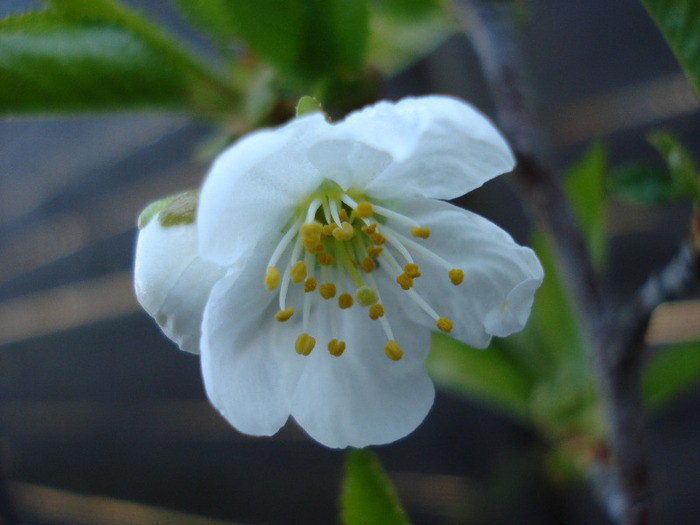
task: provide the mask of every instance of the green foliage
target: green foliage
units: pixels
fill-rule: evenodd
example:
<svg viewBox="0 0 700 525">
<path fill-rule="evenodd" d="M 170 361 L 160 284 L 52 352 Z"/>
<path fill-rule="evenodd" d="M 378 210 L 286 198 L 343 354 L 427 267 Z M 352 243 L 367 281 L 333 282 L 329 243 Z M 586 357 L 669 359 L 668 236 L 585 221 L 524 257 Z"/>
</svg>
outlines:
<svg viewBox="0 0 700 525">
<path fill-rule="evenodd" d="M 336 73 L 353 73 L 359 71 L 364 63 L 369 33 L 369 4 L 367 0 L 216 0 L 212 2 L 203 2 L 192 0 L 177 0 L 177 5 L 187 17 L 214 37 L 220 44 L 231 45 L 236 38 L 243 42 L 264 60 L 278 68 L 287 75 L 301 75 L 309 80 Z"/>
<path fill-rule="evenodd" d="M 604 179 L 608 165 L 607 161 L 608 155 L 606 149 L 596 141 L 578 161 L 569 168 L 565 181 L 565 191 L 575 213 L 591 254 L 595 266 L 599 267 L 603 264 L 605 257 L 606 240 L 605 227 L 605 204 Z"/>
<path fill-rule="evenodd" d="M 4 87 L 0 93 L 0 114 L 13 114 L 33 112 L 75 112 L 154 108 L 216 114 L 215 107 L 236 101 L 236 95 L 215 76 L 202 67 L 184 51 L 140 17 L 126 12 L 111 1 L 53 0 L 46 11 L 7 18 L 0 22 L 0 83 Z"/>
<path fill-rule="evenodd" d="M 477 350 L 440 333 L 433 333 L 431 351 L 425 364 L 431 376 L 441 387 L 470 399 L 475 398 L 522 420 L 527 420 L 528 414 L 529 393 L 533 383 L 520 365 L 494 339 L 488 350 Z"/>
<path fill-rule="evenodd" d="M 353 449 L 348 451 L 345 469 L 345 474 L 341 491 L 341 520 L 344 525 L 409 525 L 408 519 L 402 508 L 390 481 L 384 472 L 376 456 L 368 450 Z"/>
<path fill-rule="evenodd" d="M 643 371 L 642 378 L 642 391 L 644 403 L 647 409 L 653 410 L 657 409 L 695 384 L 700 378 L 700 342 L 690 342 L 670 346 L 661 350 L 652 358 Z"/>
<path fill-rule="evenodd" d="M 696 0 L 642 0 L 642 2 L 661 31 L 698 95 L 700 96 L 700 3 Z"/>
<path fill-rule="evenodd" d="M 611 172 L 608 187 L 609 193 L 620 200 L 639 205 L 656 205 L 667 204 L 678 200 L 681 196 L 665 169 L 643 162 L 632 162 L 617 168 Z"/>
<path fill-rule="evenodd" d="M 700 203 L 700 180 L 691 157 L 687 150 L 677 141 L 665 131 L 658 131 L 648 135 L 648 142 L 654 146 L 665 161 L 667 166 L 665 170 L 646 163 L 635 162 L 626 164 L 611 173 L 608 188 L 609 193 L 619 199 L 639 205 L 655 205 L 670 204 L 686 197 Z"/>
</svg>

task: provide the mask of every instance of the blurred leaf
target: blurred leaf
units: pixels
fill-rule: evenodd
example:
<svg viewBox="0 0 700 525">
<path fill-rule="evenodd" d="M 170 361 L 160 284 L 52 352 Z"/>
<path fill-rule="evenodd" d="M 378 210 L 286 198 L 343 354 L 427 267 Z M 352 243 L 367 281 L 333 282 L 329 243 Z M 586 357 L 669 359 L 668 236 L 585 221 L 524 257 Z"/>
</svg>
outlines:
<svg viewBox="0 0 700 525">
<path fill-rule="evenodd" d="M 380 3 L 373 11 L 369 47 L 368 62 L 377 68 L 386 75 L 392 75 L 429 53 L 456 31 L 456 22 L 442 10 L 430 11 L 420 18 L 394 16 L 391 10 L 382 9 L 384 3 Z"/>
<path fill-rule="evenodd" d="M 696 0 L 642 0 L 642 2 L 661 31 L 695 90 L 697 95 L 700 96 L 700 3 Z"/>
<path fill-rule="evenodd" d="M 499 345 L 499 340 L 493 339 L 487 350 L 477 350 L 440 333 L 433 333 L 430 353 L 426 362 L 427 369 L 434 381 L 441 387 L 471 399 L 475 398 L 493 407 L 525 420 L 528 416 L 528 399 L 532 384 L 530 378 L 508 354 Z"/>
<path fill-rule="evenodd" d="M 700 379 L 700 342 L 694 342 L 673 345 L 663 349 L 651 359 L 643 371 L 642 378 L 642 393 L 645 406 L 650 410 L 657 409 L 690 387 Z"/>
<path fill-rule="evenodd" d="M 401 505 L 390 481 L 384 472 L 376 456 L 370 450 L 350 449 L 347 454 L 344 478 L 341 491 L 341 520 L 344 525 L 406 525 L 410 523 Z"/>
<path fill-rule="evenodd" d="M 609 179 L 608 190 L 611 195 L 621 200 L 640 205 L 655 205 L 671 203 L 679 199 L 680 194 L 666 170 L 644 163 L 634 162 L 622 166 L 612 171 Z"/>
<path fill-rule="evenodd" d="M 564 185 L 567 196 L 573 208 L 585 238 L 595 266 L 600 267 L 604 263 L 606 246 L 605 223 L 604 179 L 607 169 L 607 152 L 601 143 L 595 142 L 579 160 L 568 169 Z"/>
<path fill-rule="evenodd" d="M 648 135 L 647 139 L 657 150 L 662 156 L 666 162 L 673 182 L 677 192 L 681 195 L 696 200 L 700 200 L 700 183 L 693 160 L 687 150 L 676 140 L 671 135 L 664 131 L 657 131 Z"/>
<path fill-rule="evenodd" d="M 566 293 L 556 267 L 553 252 L 545 236 L 539 232 L 534 232 L 531 239 L 531 244 L 544 268 L 545 277 L 541 286 L 536 293 L 530 320 L 525 330 L 535 330 L 542 343 L 548 350 L 553 361 L 549 367 L 556 368 L 564 367 L 569 368 L 587 364 L 586 353 L 582 335 L 577 317 L 569 297 Z"/>
<path fill-rule="evenodd" d="M 0 82 L 3 88 L 0 94 L 0 113 L 97 111 L 125 109 L 151 109 L 188 110 L 201 115 L 220 118 L 224 108 L 235 106 L 238 95 L 215 74 L 202 65 L 183 48 L 146 19 L 111 0 L 50 0 L 46 10 L 0 20 Z"/>
<path fill-rule="evenodd" d="M 174 0 L 175 5 L 184 14 L 185 18 L 208 34 L 216 42 L 225 47 L 231 45 L 235 37 L 238 25 L 235 18 L 233 11 L 230 7 L 232 0 Z"/>
<path fill-rule="evenodd" d="M 373 8 L 386 13 L 394 17 L 419 19 L 431 14 L 440 8 L 440 0 L 378 0 L 373 3 Z"/>
<path fill-rule="evenodd" d="M 360 70 L 364 63 L 369 33 L 369 0 L 216 0 L 212 2 L 198 2 L 194 0 L 177 0 L 177 4 L 187 17 L 214 36 L 216 40 L 229 45 L 235 36 L 243 41 L 252 51 L 287 74 L 300 75 L 307 79 L 315 79 L 331 74 L 351 74 Z"/>
</svg>

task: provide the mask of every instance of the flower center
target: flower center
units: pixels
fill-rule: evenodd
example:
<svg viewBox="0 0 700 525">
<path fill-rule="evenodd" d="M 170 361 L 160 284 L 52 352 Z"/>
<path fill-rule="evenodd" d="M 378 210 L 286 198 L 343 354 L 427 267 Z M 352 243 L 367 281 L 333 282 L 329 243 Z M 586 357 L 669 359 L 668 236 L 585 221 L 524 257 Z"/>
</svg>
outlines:
<svg viewBox="0 0 700 525">
<path fill-rule="evenodd" d="M 274 315 L 277 321 L 286 323 L 296 312 L 286 304 L 289 287 L 299 285 L 303 290 L 302 330 L 296 341 L 295 348 L 300 355 L 307 355 L 316 347 L 310 324 L 312 302 L 317 301 L 316 290 L 321 300 L 321 307 L 328 309 L 333 338 L 328 342 L 328 353 L 337 357 L 345 351 L 346 342 L 339 340 L 337 315 L 350 308 L 367 308 L 369 322 L 379 322 L 388 340 L 383 350 L 389 359 L 400 360 L 404 352 L 396 341 L 374 277 L 374 272 L 385 272 L 407 296 L 434 320 L 439 330 L 449 333 L 453 326 L 451 321 L 439 315 L 413 288 L 414 280 L 421 277 L 420 270 L 412 255 L 427 257 L 445 269 L 447 278 L 457 287 L 463 280 L 463 271 L 455 268 L 420 242 L 430 237 L 430 230 L 418 224 L 410 218 L 373 202 L 356 199 L 336 187 L 315 195 L 283 236 L 269 260 L 264 285 L 270 292 L 279 289 L 279 311 Z M 277 267 L 285 254 L 289 255 L 281 273 Z M 390 218 L 397 228 L 388 227 L 386 223 Z"/>
</svg>

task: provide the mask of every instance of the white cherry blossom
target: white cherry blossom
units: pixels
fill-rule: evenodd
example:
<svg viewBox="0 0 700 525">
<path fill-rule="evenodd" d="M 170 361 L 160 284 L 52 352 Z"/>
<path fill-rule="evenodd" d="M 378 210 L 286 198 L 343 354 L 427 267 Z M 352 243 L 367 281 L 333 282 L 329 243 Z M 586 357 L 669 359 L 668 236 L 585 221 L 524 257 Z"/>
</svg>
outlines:
<svg viewBox="0 0 700 525">
<path fill-rule="evenodd" d="M 484 218 L 445 202 L 468 192 L 515 166 L 511 151 L 495 127 L 471 106 L 452 98 L 435 96 L 376 103 L 332 125 L 321 112 L 300 117 L 277 129 L 259 131 L 241 139 L 217 158 L 203 184 L 195 224 L 166 227 L 153 220 L 140 234 L 136 271 L 137 289 L 156 291 L 138 295 L 146 310 L 157 319 L 167 319 L 165 333 L 179 343 L 201 335 L 199 347 L 205 388 L 212 403 L 235 428 L 250 435 L 273 435 L 291 416 L 312 438 L 329 447 L 358 447 L 395 441 L 417 428 L 432 406 L 435 391 L 423 365 L 429 351 L 430 331 L 441 330 L 474 347 L 485 348 L 492 336 L 506 336 L 524 327 L 544 271 L 532 250 L 517 245 L 506 232 Z M 175 254 L 153 257 L 173 241 Z M 167 230 L 188 230 L 186 242 Z M 162 248 L 142 249 L 144 243 Z"/>
</svg>

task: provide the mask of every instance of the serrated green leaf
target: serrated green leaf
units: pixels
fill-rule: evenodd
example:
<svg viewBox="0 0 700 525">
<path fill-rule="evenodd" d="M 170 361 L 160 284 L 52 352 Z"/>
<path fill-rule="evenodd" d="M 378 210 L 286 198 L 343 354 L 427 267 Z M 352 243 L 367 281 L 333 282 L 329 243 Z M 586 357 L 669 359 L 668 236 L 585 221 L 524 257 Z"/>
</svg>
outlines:
<svg viewBox="0 0 700 525">
<path fill-rule="evenodd" d="M 595 141 L 582 157 L 567 170 L 564 187 L 568 199 L 571 204 L 585 238 L 595 266 L 599 268 L 604 263 L 606 246 L 605 223 L 604 179 L 607 169 L 607 152 L 601 143 Z"/>
<path fill-rule="evenodd" d="M 431 351 L 426 362 L 426 366 L 431 376 L 440 387 L 471 399 L 477 399 L 491 406 L 524 420 L 528 418 L 528 399 L 532 384 L 528 376 L 515 360 L 499 346 L 499 341 L 494 339 L 487 350 L 477 350 L 440 333 L 434 333 L 431 342 Z"/>
<path fill-rule="evenodd" d="M 700 342 L 695 342 L 672 345 L 663 349 L 651 359 L 643 371 L 641 385 L 644 404 L 648 410 L 656 410 L 672 399 L 688 389 L 700 379 Z"/>
<path fill-rule="evenodd" d="M 696 0 L 642 0 L 642 2 L 659 28 L 694 88 L 697 95 L 700 96 L 700 3 Z"/>
<path fill-rule="evenodd" d="M 663 157 L 668 167 L 673 185 L 678 194 L 696 200 L 700 200 L 700 184 L 694 163 L 688 151 L 674 138 L 668 133 L 664 131 L 657 131 L 649 134 L 647 138 L 650 144 L 652 144 Z"/>
<path fill-rule="evenodd" d="M 375 455 L 368 450 L 353 449 L 348 452 L 345 467 L 345 473 L 342 485 L 340 502 L 341 506 L 341 520 L 344 525 L 406 525 L 410 523 L 402 508 L 394 489 Z"/>
</svg>

